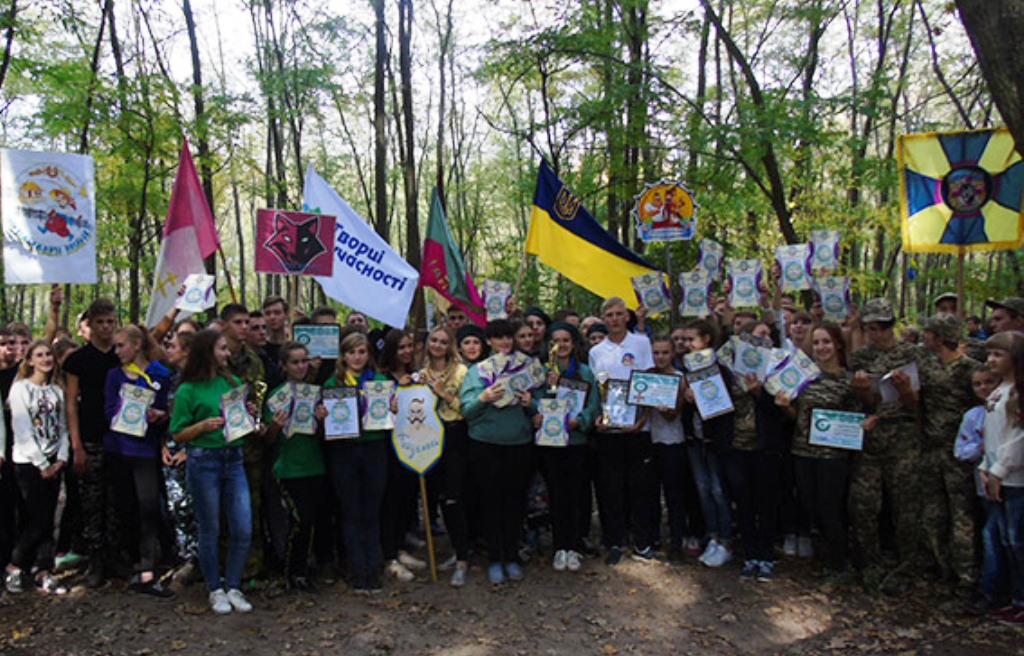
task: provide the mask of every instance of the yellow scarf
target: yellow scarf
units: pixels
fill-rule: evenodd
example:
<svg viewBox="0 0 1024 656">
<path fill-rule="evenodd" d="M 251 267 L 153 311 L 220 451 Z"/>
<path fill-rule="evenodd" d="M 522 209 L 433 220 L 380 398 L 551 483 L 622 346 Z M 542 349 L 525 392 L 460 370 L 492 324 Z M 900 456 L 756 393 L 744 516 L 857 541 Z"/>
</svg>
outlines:
<svg viewBox="0 0 1024 656">
<path fill-rule="evenodd" d="M 134 362 L 132 362 L 124 366 L 124 370 L 129 374 L 133 374 L 145 380 L 149 388 L 153 389 L 153 382 L 149 376 Z"/>
</svg>

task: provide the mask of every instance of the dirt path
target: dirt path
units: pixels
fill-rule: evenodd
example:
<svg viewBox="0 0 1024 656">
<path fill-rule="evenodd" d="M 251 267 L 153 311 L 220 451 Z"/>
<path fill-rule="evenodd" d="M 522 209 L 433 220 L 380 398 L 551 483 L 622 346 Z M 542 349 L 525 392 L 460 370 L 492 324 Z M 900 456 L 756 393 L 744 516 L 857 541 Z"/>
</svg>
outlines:
<svg viewBox="0 0 1024 656">
<path fill-rule="evenodd" d="M 383 593 L 368 598 L 345 591 L 340 585 L 315 595 L 251 594 L 257 610 L 248 615 L 213 616 L 207 609 L 202 585 L 187 586 L 173 602 L 130 596 L 113 587 L 93 593 L 76 587 L 66 598 L 54 599 L 28 593 L 0 598 L 0 652 L 6 656 L 122 654 L 135 656 L 170 654 L 296 655 L 311 654 L 428 654 L 451 656 L 566 654 L 905 654 L 1024 654 L 1024 632 L 986 619 L 962 617 L 939 589 L 923 585 L 899 599 L 868 596 L 854 591 L 825 594 L 808 566 L 783 561 L 776 582 L 762 583 L 739 581 L 737 563 L 713 572 L 691 562 L 680 566 L 627 562 L 614 571 L 592 559 L 579 574 L 557 573 L 540 564 L 527 568 L 526 581 L 494 590 L 475 569 L 466 588 L 454 591 L 444 583 L 387 584 Z"/>
</svg>

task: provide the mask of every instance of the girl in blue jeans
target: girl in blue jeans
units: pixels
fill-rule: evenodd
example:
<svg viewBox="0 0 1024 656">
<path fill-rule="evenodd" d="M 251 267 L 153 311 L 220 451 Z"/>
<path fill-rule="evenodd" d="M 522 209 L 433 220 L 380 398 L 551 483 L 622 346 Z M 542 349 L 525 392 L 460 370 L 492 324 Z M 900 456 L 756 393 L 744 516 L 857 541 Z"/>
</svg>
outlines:
<svg viewBox="0 0 1024 656">
<path fill-rule="evenodd" d="M 998 620 L 1015 624 L 1024 624 L 1024 407 L 1021 402 L 1024 383 L 1024 335 L 1012 332 L 1001 332 L 986 340 L 988 368 L 1002 381 L 987 397 L 984 427 L 984 456 L 978 468 L 985 493 L 988 518 L 985 534 L 985 557 L 984 570 L 988 574 L 995 568 L 1000 555 L 992 539 L 997 532 L 1005 556 L 1013 604 L 993 612 Z"/>
<path fill-rule="evenodd" d="M 251 544 L 252 530 L 249 489 L 244 469 L 241 440 L 226 442 L 220 400 L 222 395 L 242 384 L 226 368 L 230 353 L 226 341 L 217 330 L 202 330 L 196 336 L 182 375 L 182 383 L 175 393 L 170 430 L 175 442 L 187 444 L 186 476 L 198 526 L 199 564 L 209 591 L 209 603 L 214 613 L 249 612 L 253 608 L 239 589 L 242 574 Z M 227 519 L 229 535 L 228 550 L 223 580 L 218 555 L 221 515 Z"/>
</svg>

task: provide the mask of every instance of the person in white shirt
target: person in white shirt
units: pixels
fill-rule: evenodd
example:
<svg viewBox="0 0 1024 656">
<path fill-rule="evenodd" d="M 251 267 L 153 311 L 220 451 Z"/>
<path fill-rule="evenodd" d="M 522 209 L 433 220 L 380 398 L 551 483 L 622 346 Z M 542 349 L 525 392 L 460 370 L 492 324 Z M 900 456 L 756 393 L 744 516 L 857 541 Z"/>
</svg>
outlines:
<svg viewBox="0 0 1024 656">
<path fill-rule="evenodd" d="M 634 548 L 633 556 L 639 560 L 653 560 L 658 528 L 654 512 L 657 489 L 650 434 L 643 413 L 638 413 L 636 422 L 632 426 L 614 427 L 608 424 L 603 417 L 597 421 L 598 474 L 599 498 L 604 507 L 603 538 L 608 550 L 606 563 L 613 566 L 622 561 L 627 544 L 627 526 L 631 529 Z M 627 326 L 629 315 L 623 299 L 611 297 L 602 304 L 602 319 L 608 330 L 607 338 L 590 349 L 589 361 L 598 383 L 605 386 L 609 380 L 628 381 L 632 370 L 644 371 L 654 366 L 650 342 L 646 336 L 629 332 Z"/>
<path fill-rule="evenodd" d="M 63 469 L 67 461 L 70 442 L 63 390 L 54 381 L 55 360 L 51 346 L 41 340 L 30 345 L 8 398 L 11 410 L 13 443 L 12 455 L 18 487 L 28 512 L 27 520 L 18 539 L 5 573 L 5 588 L 12 594 L 21 593 L 26 583 L 25 571 L 35 571 L 34 584 L 42 593 L 63 594 L 67 591 L 51 574 L 54 564 L 54 548 L 53 527 Z"/>
</svg>

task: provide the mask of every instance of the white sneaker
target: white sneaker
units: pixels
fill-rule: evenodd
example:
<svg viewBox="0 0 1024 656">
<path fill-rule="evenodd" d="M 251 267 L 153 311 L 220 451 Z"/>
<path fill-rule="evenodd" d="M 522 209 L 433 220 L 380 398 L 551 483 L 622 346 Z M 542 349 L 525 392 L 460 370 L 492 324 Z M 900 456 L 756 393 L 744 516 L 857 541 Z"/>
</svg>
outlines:
<svg viewBox="0 0 1024 656">
<path fill-rule="evenodd" d="M 797 555 L 801 558 L 812 558 L 814 554 L 813 544 L 811 538 L 802 536 L 798 538 Z"/>
<path fill-rule="evenodd" d="M 715 550 L 708 558 L 703 561 L 706 566 L 713 568 L 717 568 L 722 566 L 729 562 L 733 556 L 731 550 L 725 546 L 716 542 L 716 546 Z"/>
<path fill-rule="evenodd" d="M 571 550 L 566 553 L 566 567 L 569 571 L 573 572 L 580 571 L 582 564 L 582 555 L 575 551 Z"/>
<path fill-rule="evenodd" d="M 796 556 L 798 551 L 798 537 L 794 534 L 787 534 L 784 541 L 783 548 L 784 555 L 791 557 Z"/>
<path fill-rule="evenodd" d="M 218 589 L 209 593 L 209 597 L 208 598 L 210 607 L 215 614 L 227 614 L 231 612 L 232 606 L 228 599 L 227 595 L 223 589 Z"/>
<path fill-rule="evenodd" d="M 251 612 L 253 607 L 238 588 L 227 591 L 226 598 L 232 609 L 238 612 L 245 613 Z"/>
<path fill-rule="evenodd" d="M 427 566 L 426 562 L 409 554 L 406 552 L 399 552 L 398 561 L 409 570 L 424 570 Z"/>
<path fill-rule="evenodd" d="M 565 570 L 567 566 L 567 552 L 564 550 L 557 550 L 554 556 L 553 563 L 553 570 L 560 572 Z"/>
<path fill-rule="evenodd" d="M 703 553 L 700 556 L 698 560 L 703 564 L 708 565 L 708 560 L 716 551 L 719 546 L 716 540 L 712 538 L 708 542 Z"/>
<path fill-rule="evenodd" d="M 409 582 L 415 579 L 415 575 L 401 563 L 397 560 L 392 560 L 387 563 L 386 571 L 387 575 L 401 582 Z"/>
</svg>

